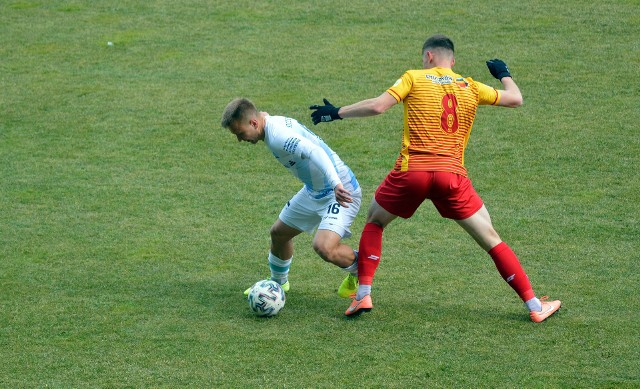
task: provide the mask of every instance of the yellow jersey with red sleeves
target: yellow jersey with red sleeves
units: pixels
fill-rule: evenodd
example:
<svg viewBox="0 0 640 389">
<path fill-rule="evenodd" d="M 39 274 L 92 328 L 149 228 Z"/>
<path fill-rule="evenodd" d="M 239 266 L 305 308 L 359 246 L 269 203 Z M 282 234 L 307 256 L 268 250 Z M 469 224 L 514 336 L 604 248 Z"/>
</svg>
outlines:
<svg viewBox="0 0 640 389">
<path fill-rule="evenodd" d="M 468 176 L 464 163 L 464 152 L 467 145 L 478 105 L 496 105 L 500 100 L 500 94 L 498 90 L 469 78 L 465 78 L 448 68 L 435 67 L 430 69 L 408 70 L 402 76 L 387 92 L 394 96 L 398 102 L 402 101 L 404 106 L 404 123 L 401 153 L 396 162 L 394 171 L 443 171 Z"/>
</svg>

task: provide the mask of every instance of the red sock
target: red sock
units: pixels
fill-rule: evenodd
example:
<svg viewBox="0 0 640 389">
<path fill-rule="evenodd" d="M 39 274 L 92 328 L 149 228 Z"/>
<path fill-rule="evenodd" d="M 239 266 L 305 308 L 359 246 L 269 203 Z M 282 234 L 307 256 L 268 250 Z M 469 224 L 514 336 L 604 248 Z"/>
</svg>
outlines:
<svg viewBox="0 0 640 389">
<path fill-rule="evenodd" d="M 362 232 L 359 246 L 358 269 L 358 275 L 359 283 L 363 285 L 371 285 L 376 270 L 379 265 L 382 247 L 382 238 L 383 228 L 375 223 L 367 223 Z"/>
<path fill-rule="evenodd" d="M 535 297 L 534 293 L 527 275 L 521 265 L 516 255 L 505 242 L 502 242 L 491 249 L 488 253 L 492 258 L 500 274 L 505 280 L 516 292 L 523 301 L 527 301 Z"/>
</svg>

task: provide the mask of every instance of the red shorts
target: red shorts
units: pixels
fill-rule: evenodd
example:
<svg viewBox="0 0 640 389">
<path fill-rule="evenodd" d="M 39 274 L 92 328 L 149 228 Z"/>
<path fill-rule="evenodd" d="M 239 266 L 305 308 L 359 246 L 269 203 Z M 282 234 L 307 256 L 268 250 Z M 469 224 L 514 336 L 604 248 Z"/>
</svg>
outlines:
<svg viewBox="0 0 640 389">
<path fill-rule="evenodd" d="M 390 213 L 403 218 L 410 218 L 425 199 L 430 199 L 437 209 L 442 217 L 457 220 L 467 219 L 479 210 L 483 204 L 482 200 L 473 187 L 469 178 L 454 173 L 427 171 L 411 171 L 407 172 L 391 171 L 377 189 L 375 193 L 375 199 L 377 203 Z"/>
</svg>

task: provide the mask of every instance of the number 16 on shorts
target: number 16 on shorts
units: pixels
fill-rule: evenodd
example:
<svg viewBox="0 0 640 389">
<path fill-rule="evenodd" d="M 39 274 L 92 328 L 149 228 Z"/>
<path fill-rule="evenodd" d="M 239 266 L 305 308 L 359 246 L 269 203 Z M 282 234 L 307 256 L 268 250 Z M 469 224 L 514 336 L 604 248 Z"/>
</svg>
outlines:
<svg viewBox="0 0 640 389">
<path fill-rule="evenodd" d="M 336 202 L 337 203 L 334 203 L 330 204 L 327 210 L 327 215 L 332 214 L 336 215 L 340 213 L 340 204 Z"/>
</svg>

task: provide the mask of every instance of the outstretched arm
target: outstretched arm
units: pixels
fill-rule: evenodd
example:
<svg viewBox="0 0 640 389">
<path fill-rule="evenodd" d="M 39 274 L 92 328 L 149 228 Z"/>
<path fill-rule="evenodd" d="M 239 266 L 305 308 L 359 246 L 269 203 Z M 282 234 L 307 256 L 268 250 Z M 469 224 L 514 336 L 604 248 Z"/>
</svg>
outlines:
<svg viewBox="0 0 640 389">
<path fill-rule="evenodd" d="M 314 125 L 322 122 L 326 122 L 348 118 L 374 116 L 384 112 L 397 103 L 396 99 L 388 92 L 384 92 L 383 94 L 375 98 L 367 99 L 351 105 L 340 107 L 333 106 L 327 99 L 323 99 L 325 106 L 313 105 L 309 107 L 313 111 L 311 115 Z"/>
<path fill-rule="evenodd" d="M 375 98 L 360 101 L 351 105 L 341 107 L 338 112 L 342 118 L 348 118 L 365 117 L 378 115 L 383 113 L 397 103 L 396 98 L 387 92 L 384 93 Z"/>
</svg>

